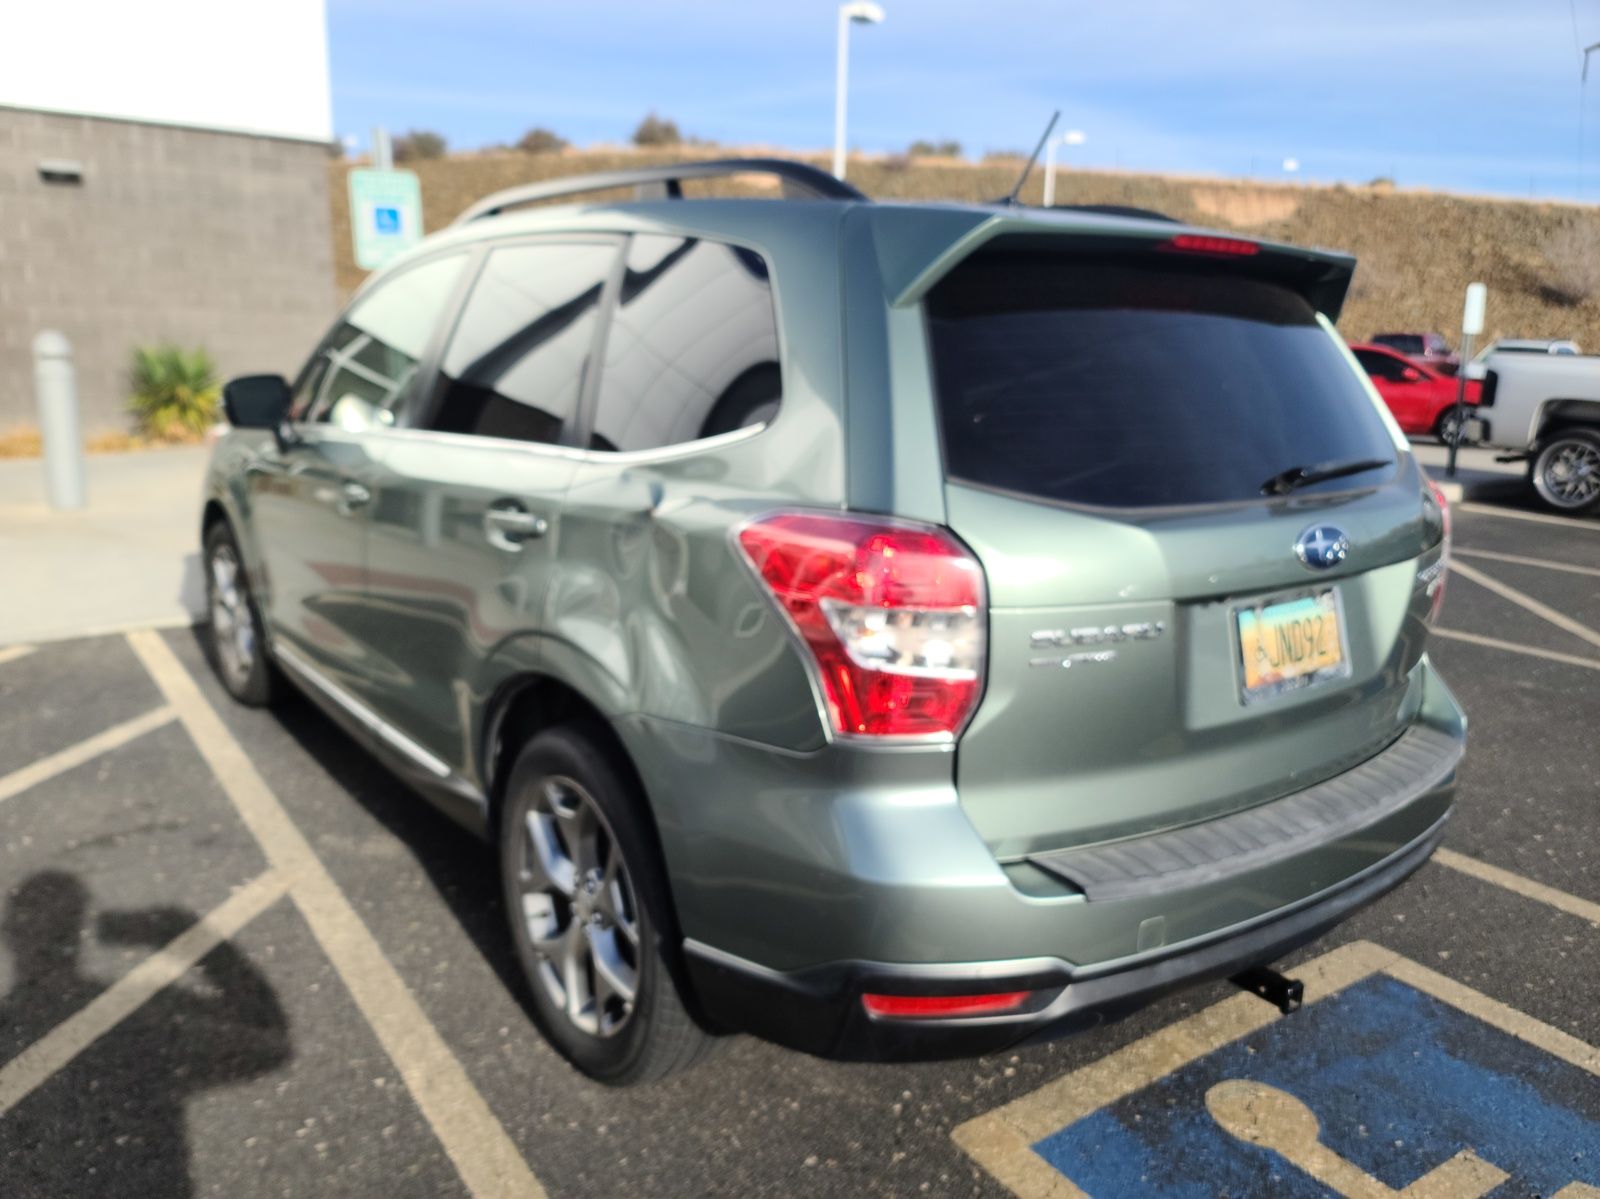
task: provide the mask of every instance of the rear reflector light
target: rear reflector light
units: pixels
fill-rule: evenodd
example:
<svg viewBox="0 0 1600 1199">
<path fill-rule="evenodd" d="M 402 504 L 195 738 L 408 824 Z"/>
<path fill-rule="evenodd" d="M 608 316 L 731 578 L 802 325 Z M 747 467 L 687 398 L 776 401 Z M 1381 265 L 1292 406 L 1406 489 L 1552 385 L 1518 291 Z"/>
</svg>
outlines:
<svg viewBox="0 0 1600 1199">
<path fill-rule="evenodd" d="M 1229 256 L 1252 256 L 1259 253 L 1261 247 L 1252 241 L 1211 235 L 1191 234 L 1179 234 L 1162 244 L 1161 248 L 1173 251 L 1202 254 Z"/>
<path fill-rule="evenodd" d="M 869 1014 L 882 1017 L 913 1018 L 946 1018 L 1003 1013 L 1018 1010 L 1031 995 L 1031 990 L 987 994 L 923 996 L 890 995 L 869 993 L 862 996 L 863 1005 Z"/>
<path fill-rule="evenodd" d="M 1429 580 L 1427 593 L 1431 602 L 1428 618 L 1429 625 L 1437 623 L 1444 599 L 1448 574 L 1452 534 L 1452 518 L 1448 499 L 1441 488 L 1432 479 L 1426 479 L 1426 486 L 1439 510 L 1442 527 L 1441 553 L 1437 563 L 1431 569 L 1435 572 Z"/>
<path fill-rule="evenodd" d="M 947 532 L 935 527 L 811 513 L 782 513 L 751 523 L 738 533 L 740 547 L 798 632 L 817 667 L 832 729 L 841 734 L 868 736 L 955 736 L 969 719 L 981 692 L 986 646 L 986 621 L 983 572 L 974 557 Z"/>
</svg>

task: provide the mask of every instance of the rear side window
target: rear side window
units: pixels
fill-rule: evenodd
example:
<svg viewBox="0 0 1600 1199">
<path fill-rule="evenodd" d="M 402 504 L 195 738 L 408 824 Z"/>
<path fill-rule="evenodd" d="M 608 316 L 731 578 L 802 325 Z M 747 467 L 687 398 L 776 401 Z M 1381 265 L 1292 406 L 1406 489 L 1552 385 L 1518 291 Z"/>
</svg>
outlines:
<svg viewBox="0 0 1600 1199">
<path fill-rule="evenodd" d="M 617 304 L 606 339 L 605 355 L 589 448 L 605 451 L 635 451 L 670 447 L 772 420 L 782 399 L 777 330 L 767 267 L 762 257 L 750 251 L 710 241 L 641 234 L 632 239 Z"/>
<path fill-rule="evenodd" d="M 604 284 L 616 258 L 617 248 L 609 243 L 550 243 L 499 247 L 490 252 L 443 355 L 431 428 L 443 431 L 543 443 L 559 443 L 573 421 L 592 353 L 597 316 Z"/>
<path fill-rule="evenodd" d="M 1231 276 L 1218 264 L 1091 260 L 999 249 L 970 257 L 934 288 L 926 302 L 947 472 L 954 479 L 1056 501 L 1106 507 L 1157 507 L 1255 500 L 1269 478 L 1292 467 L 1357 459 L 1395 460 L 1395 447 L 1362 382 L 1305 299 L 1271 281 Z M 1304 487 L 1305 492 L 1340 489 L 1374 481 L 1377 471 Z"/>
</svg>

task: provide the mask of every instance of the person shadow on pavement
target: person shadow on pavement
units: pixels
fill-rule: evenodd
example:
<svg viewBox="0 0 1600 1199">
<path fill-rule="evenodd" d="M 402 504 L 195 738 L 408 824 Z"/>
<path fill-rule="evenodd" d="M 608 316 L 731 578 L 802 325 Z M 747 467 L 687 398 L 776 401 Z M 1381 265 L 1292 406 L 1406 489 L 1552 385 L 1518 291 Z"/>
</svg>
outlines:
<svg viewBox="0 0 1600 1199">
<path fill-rule="evenodd" d="M 0 1117 L 0 1191 L 6 1196 L 147 1196 L 156 1199 L 192 1194 L 186 1128 L 186 1101 L 204 1091 L 261 1075 L 286 1063 L 292 1057 L 286 1016 L 266 979 L 234 945 L 224 942 L 184 977 L 147 1001 Z M 8 1063 L 55 1026 L 88 1006 L 109 984 L 84 975 L 79 959 L 88 928 L 89 894 L 78 877 L 49 870 L 29 877 L 15 892 L 0 920 L 0 932 L 12 958 L 14 986 L 0 1002 L 0 1059 Z M 173 906 L 103 913 L 93 930 L 102 943 L 158 949 L 196 923 L 195 914 Z"/>
</svg>

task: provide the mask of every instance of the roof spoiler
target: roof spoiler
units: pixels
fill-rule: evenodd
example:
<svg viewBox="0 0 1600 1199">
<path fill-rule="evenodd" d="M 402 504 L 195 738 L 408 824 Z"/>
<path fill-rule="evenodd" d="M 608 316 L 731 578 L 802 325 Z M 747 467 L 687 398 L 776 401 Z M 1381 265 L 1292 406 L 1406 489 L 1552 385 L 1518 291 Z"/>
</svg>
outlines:
<svg viewBox="0 0 1600 1199">
<path fill-rule="evenodd" d="M 1257 240 L 1143 217 L 1078 210 L 991 210 L 951 208 L 917 222 L 879 218 L 883 211 L 864 210 L 860 219 L 872 220 L 882 277 L 891 303 L 897 307 L 914 305 L 958 263 L 1000 237 L 1022 249 L 1032 244 L 1042 251 L 1068 251 L 1088 257 L 1121 257 L 1165 250 L 1227 263 L 1241 275 L 1274 280 L 1292 288 L 1331 320 L 1338 320 L 1356 265 L 1355 257 L 1340 253 Z"/>
</svg>

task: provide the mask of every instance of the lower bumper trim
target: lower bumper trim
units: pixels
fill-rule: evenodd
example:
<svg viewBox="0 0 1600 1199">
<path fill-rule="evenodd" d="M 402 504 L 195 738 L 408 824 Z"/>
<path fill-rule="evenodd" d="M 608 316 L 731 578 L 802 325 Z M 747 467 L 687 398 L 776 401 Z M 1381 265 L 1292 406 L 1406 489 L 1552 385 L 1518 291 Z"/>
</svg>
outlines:
<svg viewBox="0 0 1600 1199">
<path fill-rule="evenodd" d="M 843 1060 L 920 1060 L 974 1056 L 1089 1029 L 1129 1014 L 1175 990 L 1204 981 L 1229 977 L 1275 960 L 1313 940 L 1398 885 L 1423 865 L 1442 840 L 1449 811 L 1421 836 L 1338 887 L 1204 939 L 1089 968 L 1074 967 L 1056 958 L 952 964 L 893 964 L 853 961 L 827 964 L 795 972 L 776 972 L 691 940 L 684 942 L 686 972 L 704 1018 L 731 1031 L 747 1032 L 803 1052 Z M 956 1019 L 883 1019 L 869 1016 L 859 1002 L 860 993 L 955 994 L 1004 990 L 1036 992 L 1038 997 L 1021 1013 Z"/>
</svg>

